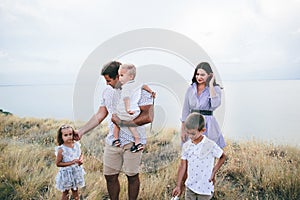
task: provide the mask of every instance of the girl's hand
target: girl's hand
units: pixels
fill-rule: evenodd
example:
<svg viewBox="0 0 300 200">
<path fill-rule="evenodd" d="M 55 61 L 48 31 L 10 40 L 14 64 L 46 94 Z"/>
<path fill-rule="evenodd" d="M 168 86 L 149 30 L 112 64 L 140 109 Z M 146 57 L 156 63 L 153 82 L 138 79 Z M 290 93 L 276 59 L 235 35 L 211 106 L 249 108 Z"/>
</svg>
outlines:
<svg viewBox="0 0 300 200">
<path fill-rule="evenodd" d="M 82 165 L 83 163 L 83 156 L 81 155 L 79 159 L 79 163 L 77 164 Z"/>
<path fill-rule="evenodd" d="M 79 164 L 80 162 L 80 160 L 78 159 L 74 159 L 72 162 L 72 164 Z"/>
<path fill-rule="evenodd" d="M 83 164 L 83 158 L 81 158 L 78 160 L 78 164 L 79 166 Z"/>
</svg>

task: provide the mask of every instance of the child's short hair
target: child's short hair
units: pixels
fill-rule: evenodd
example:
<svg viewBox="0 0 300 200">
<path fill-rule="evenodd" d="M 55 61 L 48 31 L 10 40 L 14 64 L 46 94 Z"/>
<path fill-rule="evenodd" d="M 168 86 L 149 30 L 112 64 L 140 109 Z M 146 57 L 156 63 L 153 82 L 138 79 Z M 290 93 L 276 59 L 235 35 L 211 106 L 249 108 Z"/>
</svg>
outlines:
<svg viewBox="0 0 300 200">
<path fill-rule="evenodd" d="M 132 75 L 134 80 L 135 76 L 136 76 L 136 67 L 132 64 L 123 64 L 120 66 L 120 70 L 122 68 L 127 70 L 127 73 L 129 73 L 129 75 Z"/>
<path fill-rule="evenodd" d="M 188 115 L 187 119 L 185 121 L 185 128 L 188 129 L 198 129 L 200 131 L 204 128 L 205 124 L 205 118 L 199 113 L 190 113 L 192 114 Z"/>
</svg>

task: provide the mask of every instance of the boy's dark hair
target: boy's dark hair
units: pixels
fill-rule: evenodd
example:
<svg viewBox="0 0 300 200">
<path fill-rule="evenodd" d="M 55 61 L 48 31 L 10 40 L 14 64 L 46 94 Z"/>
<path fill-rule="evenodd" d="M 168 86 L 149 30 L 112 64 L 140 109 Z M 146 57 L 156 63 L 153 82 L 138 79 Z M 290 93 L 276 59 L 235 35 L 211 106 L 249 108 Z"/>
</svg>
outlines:
<svg viewBox="0 0 300 200">
<path fill-rule="evenodd" d="M 191 113 L 187 118 L 185 121 L 185 128 L 188 129 L 198 129 L 200 131 L 204 128 L 205 124 L 205 120 L 203 116 L 199 113 Z"/>
<path fill-rule="evenodd" d="M 108 75 L 110 78 L 115 79 L 117 77 L 119 68 L 121 64 L 120 62 L 116 61 L 112 61 L 108 63 L 103 66 L 101 73 L 101 75 Z"/>
</svg>

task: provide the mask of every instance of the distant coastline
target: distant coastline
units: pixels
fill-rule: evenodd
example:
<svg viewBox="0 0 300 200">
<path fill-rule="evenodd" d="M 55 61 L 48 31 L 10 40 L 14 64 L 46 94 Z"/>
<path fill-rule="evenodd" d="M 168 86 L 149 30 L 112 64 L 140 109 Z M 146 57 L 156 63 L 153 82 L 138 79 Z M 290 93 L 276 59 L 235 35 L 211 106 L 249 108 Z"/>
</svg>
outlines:
<svg viewBox="0 0 300 200">
<path fill-rule="evenodd" d="M 225 108 L 225 113 L 224 122 L 218 119 L 223 133 L 225 137 L 240 141 L 249 140 L 254 138 L 266 142 L 273 142 L 276 144 L 286 144 L 299 147 L 297 142 L 300 138 L 298 134 L 300 130 L 297 121 L 300 116 L 300 107 L 298 102 L 300 98 L 300 80 L 276 80 L 272 80 L 236 81 L 222 81 L 223 90 L 225 99 L 222 104 Z M 47 83 L 39 85 L 35 84 L 21 85 L 0 86 L 0 92 L 2 95 L 0 99 L 0 108 L 4 111 L 11 113 L 16 116 L 43 119 L 49 118 L 61 120 L 65 119 L 73 121 L 81 120 L 84 121 L 87 119 L 79 119 L 75 118 L 74 113 L 73 97 L 74 89 L 73 85 L 68 82 L 67 84 L 57 83 L 53 85 Z M 164 128 L 169 127 L 178 127 L 180 124 L 180 120 L 181 105 L 172 102 L 175 106 L 170 109 L 164 106 L 164 98 L 165 94 L 160 93 L 155 103 L 157 107 L 156 111 L 161 111 L 161 118 L 165 119 Z M 94 113 L 98 108 L 100 99 L 101 89 L 95 91 L 94 104 Z M 220 107 L 216 111 L 216 118 L 220 112 Z M 154 123 L 154 129 L 158 125 Z M 288 117 L 281 117 L 283 114 Z M 284 137 L 281 136 L 284 132 Z"/>
<path fill-rule="evenodd" d="M 7 111 L 2 110 L 4 109 L 0 109 L 0 113 L 4 114 L 5 115 L 11 115 L 13 114 Z"/>
<path fill-rule="evenodd" d="M 74 85 L 76 81 L 75 82 L 59 83 L 55 82 L 55 83 L 48 82 L 50 83 L 30 83 L 26 82 L 22 83 L 1 83 L 0 81 L 0 87 L 4 87 L 21 86 L 59 86 Z M 224 78 L 220 80 L 223 82 L 223 81 L 228 82 L 235 82 L 246 81 L 244 82 L 251 81 L 287 81 L 292 80 L 290 81 L 296 80 L 300 80 L 300 78 L 296 77 L 292 78 L 260 78 L 262 79 L 256 78 L 252 78 L 254 79 L 248 78 L 244 78 L 228 79 Z"/>
</svg>

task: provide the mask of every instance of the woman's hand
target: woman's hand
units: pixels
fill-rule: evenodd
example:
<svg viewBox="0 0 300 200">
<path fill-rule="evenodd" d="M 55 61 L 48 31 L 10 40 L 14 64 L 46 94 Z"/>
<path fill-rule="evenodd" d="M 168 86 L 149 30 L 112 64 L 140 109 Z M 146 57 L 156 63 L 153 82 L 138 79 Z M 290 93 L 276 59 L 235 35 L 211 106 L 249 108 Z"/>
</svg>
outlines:
<svg viewBox="0 0 300 200">
<path fill-rule="evenodd" d="M 184 143 L 188 140 L 188 136 L 185 130 L 185 126 L 184 122 L 182 122 L 181 129 L 181 139 L 182 143 Z"/>
<path fill-rule="evenodd" d="M 209 82 L 209 86 L 212 86 L 212 88 L 215 81 L 215 77 L 213 73 L 210 73 L 209 76 L 209 80 L 210 78 Z"/>
<path fill-rule="evenodd" d="M 181 140 L 184 144 L 188 139 L 188 136 L 186 132 L 184 131 L 182 131 L 181 134 Z"/>
</svg>

